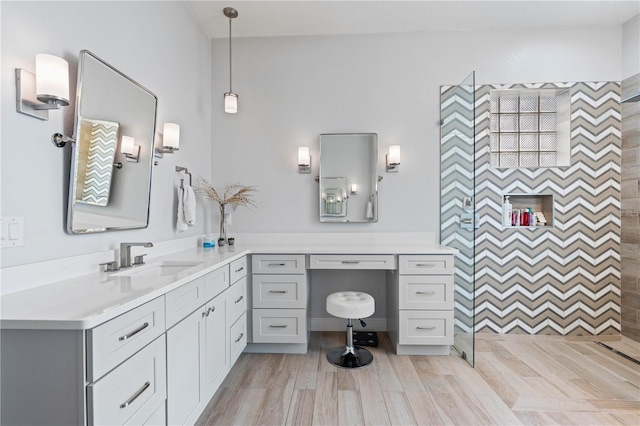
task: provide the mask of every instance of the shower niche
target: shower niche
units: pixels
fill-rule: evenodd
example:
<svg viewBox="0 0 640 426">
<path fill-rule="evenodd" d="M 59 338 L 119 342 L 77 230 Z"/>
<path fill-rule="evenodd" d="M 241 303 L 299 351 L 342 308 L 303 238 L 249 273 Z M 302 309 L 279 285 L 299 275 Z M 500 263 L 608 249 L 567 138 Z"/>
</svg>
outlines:
<svg viewBox="0 0 640 426">
<path fill-rule="evenodd" d="M 528 228 L 532 229 L 539 228 L 549 228 L 554 226 L 554 198 L 552 194 L 537 194 L 515 193 L 505 193 L 502 197 L 503 201 L 507 196 L 512 206 L 512 210 L 521 212 L 522 210 L 532 209 L 536 216 L 537 220 L 535 226 L 528 226 L 518 225 L 506 226 L 503 221 L 503 228 L 508 229 Z"/>
</svg>

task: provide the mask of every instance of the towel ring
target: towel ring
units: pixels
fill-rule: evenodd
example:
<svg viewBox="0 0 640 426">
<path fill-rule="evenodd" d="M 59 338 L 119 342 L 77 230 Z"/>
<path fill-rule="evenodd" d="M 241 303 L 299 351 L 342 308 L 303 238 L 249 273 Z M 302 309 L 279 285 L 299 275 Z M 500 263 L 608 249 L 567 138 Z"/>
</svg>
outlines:
<svg viewBox="0 0 640 426">
<path fill-rule="evenodd" d="M 175 167 L 175 171 L 178 172 L 184 171 L 185 174 L 189 176 L 189 185 L 192 186 L 192 176 L 191 174 L 186 167 L 176 166 Z M 181 179 L 181 189 L 183 186 L 183 179 Z"/>
</svg>

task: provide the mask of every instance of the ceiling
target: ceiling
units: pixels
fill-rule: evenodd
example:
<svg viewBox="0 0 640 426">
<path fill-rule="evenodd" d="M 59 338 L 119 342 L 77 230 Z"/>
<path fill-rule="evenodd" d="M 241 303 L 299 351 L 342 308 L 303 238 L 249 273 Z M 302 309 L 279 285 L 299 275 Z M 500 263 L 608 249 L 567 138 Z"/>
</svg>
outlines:
<svg viewBox="0 0 640 426">
<path fill-rule="evenodd" d="M 393 1 L 336 1 L 220 1 L 216 0 L 190 1 L 184 0 L 192 14 L 206 34 L 212 38 L 228 38 L 228 19 L 221 13 L 224 7 L 230 6 L 238 9 L 239 17 L 233 20 L 233 37 L 295 36 L 306 35 L 355 34 L 430 31 L 473 31 L 497 29 L 612 26 L 618 26 L 640 13 L 640 0 L 611 1 L 562 1 L 538 0 L 492 1 L 477 0 L 471 1 Z"/>
</svg>

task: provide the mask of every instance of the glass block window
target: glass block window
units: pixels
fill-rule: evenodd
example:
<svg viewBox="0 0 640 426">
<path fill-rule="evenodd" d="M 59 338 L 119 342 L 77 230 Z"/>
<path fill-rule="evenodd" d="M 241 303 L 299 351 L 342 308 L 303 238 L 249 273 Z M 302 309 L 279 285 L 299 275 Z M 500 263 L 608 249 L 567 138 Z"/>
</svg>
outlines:
<svg viewBox="0 0 640 426">
<path fill-rule="evenodd" d="M 490 101 L 490 152 L 491 166 L 497 168 L 522 168 L 553 167 L 557 165 L 557 144 L 556 109 L 557 102 L 555 94 L 528 94 L 520 91 L 516 94 L 492 94 Z"/>
</svg>

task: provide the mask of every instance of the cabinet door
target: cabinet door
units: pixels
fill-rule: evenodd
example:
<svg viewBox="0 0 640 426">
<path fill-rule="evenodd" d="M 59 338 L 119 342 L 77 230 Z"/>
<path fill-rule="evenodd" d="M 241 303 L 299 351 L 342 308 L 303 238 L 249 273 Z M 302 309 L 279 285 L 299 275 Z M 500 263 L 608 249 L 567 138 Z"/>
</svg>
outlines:
<svg viewBox="0 0 640 426">
<path fill-rule="evenodd" d="M 200 366 L 204 357 L 204 347 L 201 343 L 204 338 L 204 331 L 203 308 L 197 310 L 167 331 L 167 423 L 171 425 L 185 424 L 198 407 L 202 399 L 201 391 Z"/>
<path fill-rule="evenodd" d="M 225 295 L 220 295 L 214 299 L 205 306 L 206 312 L 204 319 L 204 354 L 203 363 L 201 367 L 203 375 L 202 385 L 203 387 L 203 395 L 205 400 L 211 398 L 223 380 L 229 370 L 228 353 L 227 347 L 228 343 L 227 334 L 228 327 L 226 324 L 226 299 Z"/>
</svg>

